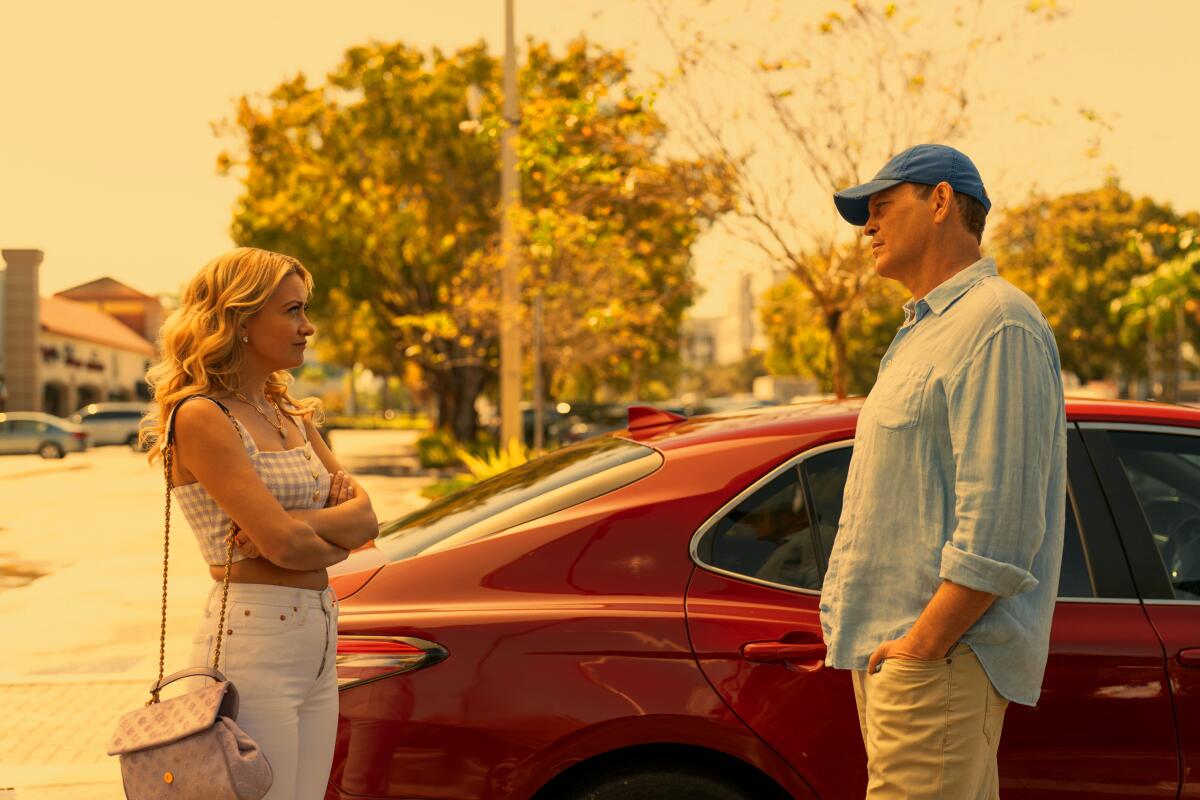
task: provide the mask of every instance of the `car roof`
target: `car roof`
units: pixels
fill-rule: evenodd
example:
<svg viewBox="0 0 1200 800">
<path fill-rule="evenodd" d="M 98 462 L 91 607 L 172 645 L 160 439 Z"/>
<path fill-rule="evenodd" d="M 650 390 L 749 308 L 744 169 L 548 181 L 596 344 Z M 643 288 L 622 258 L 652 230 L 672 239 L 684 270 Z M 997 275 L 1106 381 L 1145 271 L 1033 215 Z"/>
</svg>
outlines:
<svg viewBox="0 0 1200 800">
<path fill-rule="evenodd" d="M 33 420 L 53 422 L 58 423 L 69 422 L 68 420 L 43 412 L 33 412 L 13 411 L 11 412 L 0 412 L 0 421 L 11 420 Z"/>
<path fill-rule="evenodd" d="M 820 434 L 852 436 L 865 398 L 857 397 L 840 400 L 819 400 L 699 416 L 674 425 L 665 425 L 641 430 L 618 432 L 621 436 L 665 450 L 734 439 L 808 436 Z M 1088 422 L 1135 423 L 1200 428 L 1200 408 L 1155 402 L 1066 397 L 1066 414 L 1069 422 Z"/>
<path fill-rule="evenodd" d="M 113 401 L 88 404 L 79 409 L 74 413 L 94 413 L 102 411 L 147 411 L 150 407 L 148 403 L 125 401 Z"/>
</svg>

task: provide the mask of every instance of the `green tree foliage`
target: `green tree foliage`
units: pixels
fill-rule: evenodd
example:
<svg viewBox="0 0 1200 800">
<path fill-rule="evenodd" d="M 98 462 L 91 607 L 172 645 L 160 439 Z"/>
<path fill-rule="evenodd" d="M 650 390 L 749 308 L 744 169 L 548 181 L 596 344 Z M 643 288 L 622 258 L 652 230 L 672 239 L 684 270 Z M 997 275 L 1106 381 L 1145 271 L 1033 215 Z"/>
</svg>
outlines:
<svg viewBox="0 0 1200 800">
<path fill-rule="evenodd" d="M 1110 311 L 1118 326 L 1118 340 L 1125 345 L 1133 348 L 1144 337 L 1148 344 L 1146 367 L 1152 390 L 1156 387 L 1156 369 L 1161 369 L 1167 375 L 1163 385 L 1163 400 L 1174 401 L 1178 399 L 1180 379 L 1185 368 L 1195 369 L 1198 365 L 1195 346 L 1200 325 L 1200 256 L 1200 249 L 1191 249 L 1186 255 L 1163 263 L 1150 273 L 1138 276 L 1132 280 L 1128 291 L 1110 304 Z M 1181 231 L 1180 247 L 1194 247 L 1197 230 L 1188 228 Z"/>
<path fill-rule="evenodd" d="M 243 97 L 229 131 L 240 140 L 240 150 L 222 155 L 221 166 L 245 184 L 232 224 L 235 241 L 293 253 L 313 269 L 318 285 L 313 314 L 338 337 L 340 351 L 391 364 L 398 375 L 405 360 L 417 363 L 438 403 L 437 423 L 465 442 L 474 439 L 476 397 L 494 380 L 498 364 L 499 139 L 503 121 L 499 63 L 482 44 L 450 54 L 435 49 L 430 55 L 398 43 L 353 47 L 323 85 L 312 85 L 301 75 L 278 86 L 262 104 Z M 705 225 L 726 208 L 723 172 L 702 159 L 672 161 L 660 153 L 666 131 L 647 96 L 632 85 L 623 53 L 602 51 L 580 39 L 558 57 L 545 45 L 530 41 L 528 61 L 521 70 L 520 168 L 523 204 L 516 216 L 525 240 L 522 282 L 527 298 L 537 291 L 546 299 L 548 371 L 556 388 L 635 380 L 638 363 L 651 370 L 675 360 L 680 316 L 695 294 L 688 248 Z M 473 86 L 482 101 L 476 118 L 467 107 Z"/>
<path fill-rule="evenodd" d="M 814 322 L 821 312 L 811 293 L 795 276 L 789 276 L 768 290 L 763 297 L 760 312 L 769 344 L 765 365 L 772 374 L 792 374 L 816 378 L 825 393 L 835 393 L 835 349 L 831 341 L 830 326 Z M 837 322 L 837 329 L 844 335 L 847 372 L 844 385 L 847 394 L 866 394 L 875 382 L 879 363 L 904 318 L 902 307 L 906 297 L 899 283 L 880 281 L 861 295 L 858 302 Z"/>
<path fill-rule="evenodd" d="M 1112 308 L 1133 289 L 1135 280 L 1182 256 L 1190 242 L 1180 237 L 1181 229 L 1196 227 L 1200 219 L 1195 213 L 1180 215 L 1170 207 L 1146 198 L 1135 198 L 1112 179 L 1099 189 L 1053 197 L 1042 197 L 1004 212 L 988 239 L 988 252 L 996 258 L 1002 274 L 1034 298 L 1054 329 L 1064 369 L 1084 380 L 1137 377 L 1145 374 L 1146 332 L 1114 324 Z"/>
</svg>

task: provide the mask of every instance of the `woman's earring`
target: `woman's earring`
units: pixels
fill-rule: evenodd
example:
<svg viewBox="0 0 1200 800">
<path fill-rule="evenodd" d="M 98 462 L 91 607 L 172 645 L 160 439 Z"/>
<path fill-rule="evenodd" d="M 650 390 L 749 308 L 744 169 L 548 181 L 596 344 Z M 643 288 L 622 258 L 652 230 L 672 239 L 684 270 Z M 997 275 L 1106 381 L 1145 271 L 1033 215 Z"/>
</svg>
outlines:
<svg viewBox="0 0 1200 800">
<path fill-rule="evenodd" d="M 242 341 L 243 343 L 247 343 L 249 342 L 249 338 L 246 334 L 242 336 Z"/>
</svg>

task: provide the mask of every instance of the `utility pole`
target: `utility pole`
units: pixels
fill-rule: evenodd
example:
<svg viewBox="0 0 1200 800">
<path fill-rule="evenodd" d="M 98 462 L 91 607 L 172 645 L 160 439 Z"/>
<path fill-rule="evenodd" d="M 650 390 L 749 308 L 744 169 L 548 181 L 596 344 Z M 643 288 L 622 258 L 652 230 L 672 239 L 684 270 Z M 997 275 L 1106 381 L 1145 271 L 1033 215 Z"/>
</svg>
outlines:
<svg viewBox="0 0 1200 800">
<path fill-rule="evenodd" d="M 519 121 L 519 111 L 514 26 L 514 0 L 505 0 L 506 25 L 505 52 L 503 67 L 503 111 L 504 125 L 501 136 L 501 260 L 502 264 L 500 322 L 500 379 L 501 447 L 508 447 L 514 440 L 523 444 L 523 430 L 520 406 L 521 388 L 521 349 L 519 323 L 519 288 L 517 279 L 519 266 L 519 240 L 512 215 L 520 201 L 519 175 L 517 171 L 516 150 Z"/>
<path fill-rule="evenodd" d="M 542 294 L 539 290 L 534 300 L 533 366 L 533 396 L 534 408 L 533 449 L 538 452 L 542 451 L 545 445 L 544 433 L 545 419 L 545 392 L 543 384 L 542 355 L 542 345 L 544 325 L 544 307 Z"/>
</svg>

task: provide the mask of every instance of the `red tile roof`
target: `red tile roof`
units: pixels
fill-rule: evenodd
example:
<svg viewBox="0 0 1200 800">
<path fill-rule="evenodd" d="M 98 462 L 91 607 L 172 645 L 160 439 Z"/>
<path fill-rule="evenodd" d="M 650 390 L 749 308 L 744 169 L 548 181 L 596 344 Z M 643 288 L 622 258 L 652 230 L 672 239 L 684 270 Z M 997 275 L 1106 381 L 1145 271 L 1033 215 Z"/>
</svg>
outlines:
<svg viewBox="0 0 1200 800">
<path fill-rule="evenodd" d="M 60 291 L 55 294 L 70 299 L 87 300 L 114 300 L 127 299 L 157 301 L 157 299 L 131 287 L 111 277 L 104 277 Z"/>
<path fill-rule="evenodd" d="M 153 344 L 130 329 L 113 317 L 87 305 L 55 296 L 40 299 L 41 326 L 46 331 L 107 346 L 124 351 L 153 356 L 157 353 Z"/>
</svg>

